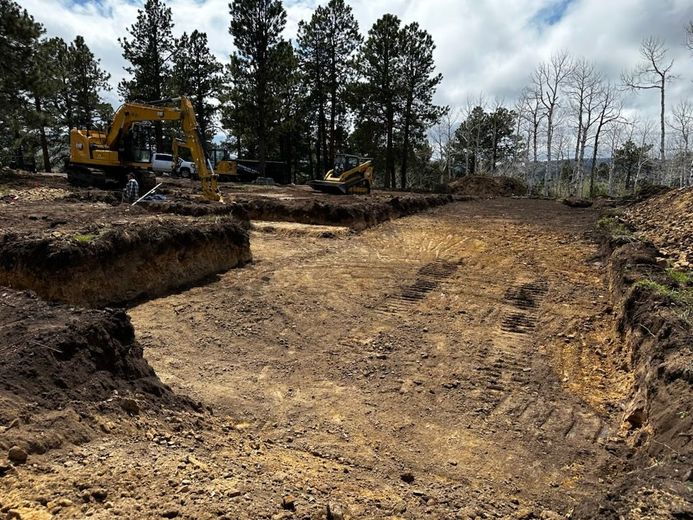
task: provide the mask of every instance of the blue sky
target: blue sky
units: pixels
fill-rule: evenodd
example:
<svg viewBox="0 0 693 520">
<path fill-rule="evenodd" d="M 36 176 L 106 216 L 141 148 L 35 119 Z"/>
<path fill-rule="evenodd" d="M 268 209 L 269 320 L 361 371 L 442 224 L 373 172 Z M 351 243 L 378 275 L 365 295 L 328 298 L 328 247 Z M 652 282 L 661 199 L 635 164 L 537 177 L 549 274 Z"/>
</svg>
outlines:
<svg viewBox="0 0 693 520">
<path fill-rule="evenodd" d="M 575 0 L 555 0 L 539 10 L 536 15 L 535 18 L 539 24 L 550 26 L 560 22 L 563 18 L 571 4 L 575 3 Z"/>
</svg>

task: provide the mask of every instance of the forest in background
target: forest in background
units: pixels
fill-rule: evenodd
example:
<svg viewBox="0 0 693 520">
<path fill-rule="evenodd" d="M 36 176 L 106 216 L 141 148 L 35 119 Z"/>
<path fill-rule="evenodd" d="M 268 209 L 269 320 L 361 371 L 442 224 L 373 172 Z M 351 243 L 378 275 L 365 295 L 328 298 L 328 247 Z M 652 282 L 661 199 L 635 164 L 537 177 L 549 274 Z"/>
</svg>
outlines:
<svg viewBox="0 0 693 520">
<path fill-rule="evenodd" d="M 676 65 L 657 35 L 642 39 L 640 63 L 626 64 L 620 81 L 608 81 L 593 63 L 562 50 L 536 67 L 517 101 L 510 104 L 480 95 L 457 108 L 436 105 L 432 99 L 444 78 L 435 70 L 433 37 L 415 22 L 406 25 L 395 15 L 385 14 L 363 35 L 350 6 L 343 0 L 331 0 L 299 24 L 296 40 L 285 40 L 286 12 L 280 0 L 234 0 L 229 6 L 229 42 L 235 50 L 225 66 L 210 51 L 206 33 L 196 30 L 174 38 L 171 8 L 162 0 L 147 0 L 125 37 L 119 39 L 129 76 L 116 87 L 123 101 L 152 101 L 186 94 L 192 99 L 200 125 L 209 142 L 224 134 L 223 146 L 234 156 L 259 160 L 262 170 L 266 161 L 282 161 L 295 183 L 322 176 L 332 165 L 336 152 L 354 153 L 374 158 L 378 185 L 388 188 L 431 189 L 467 174 L 504 175 L 521 178 L 532 192 L 548 196 L 573 195 L 591 196 L 628 194 L 647 184 L 691 185 L 693 172 L 689 133 L 693 124 L 693 103 L 685 99 L 670 109 L 666 102 L 667 86 L 673 81 L 691 81 L 676 74 Z M 59 170 L 67 152 L 69 128 L 107 128 L 114 108 L 102 99 L 111 78 L 79 34 L 69 43 L 57 37 L 47 37 L 42 26 L 13 0 L 0 0 L 0 110 L 0 164 L 35 162 L 41 170 Z M 626 117 L 623 100 L 648 89 L 657 92 L 660 101 L 658 121 L 638 120 Z M 153 126 L 152 145 L 158 151 L 169 151 L 175 127 Z M 693 23 L 680 32 L 693 52 Z"/>
</svg>

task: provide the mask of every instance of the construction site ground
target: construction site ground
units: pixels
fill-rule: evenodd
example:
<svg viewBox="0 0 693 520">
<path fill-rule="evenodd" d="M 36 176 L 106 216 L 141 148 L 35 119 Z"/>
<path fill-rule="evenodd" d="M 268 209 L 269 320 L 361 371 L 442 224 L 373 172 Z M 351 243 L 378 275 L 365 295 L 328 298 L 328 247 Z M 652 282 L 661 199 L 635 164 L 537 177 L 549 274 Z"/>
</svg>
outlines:
<svg viewBox="0 0 693 520">
<path fill-rule="evenodd" d="M 627 469 L 629 451 L 619 434 L 623 404 L 633 377 L 622 362 L 614 315 L 593 233 L 600 213 L 595 209 L 571 209 L 554 201 L 503 198 L 454 202 L 353 233 L 348 227 L 326 227 L 295 223 L 253 222 L 249 232 L 252 262 L 162 297 L 132 303 L 127 310 L 144 355 L 162 382 L 185 400 L 178 404 L 167 394 L 161 399 L 129 387 L 91 404 L 73 396 L 65 397 L 57 412 L 28 404 L 18 413 L 20 426 L 9 417 L 0 427 L 0 442 L 25 424 L 49 422 L 59 438 L 46 450 L 30 453 L 26 464 L 0 467 L 0 511 L 12 518 L 223 518 L 232 519 L 447 518 L 564 518 L 581 502 L 598 495 Z M 84 218 L 95 219 L 104 202 L 79 202 L 85 209 Z M 49 218 L 30 219 L 29 226 L 55 219 L 53 201 L 44 201 Z M 646 515 L 628 518 L 659 518 L 656 492 Z M 119 408 L 109 404 L 124 394 L 135 402 Z M 91 425 L 74 437 L 75 422 Z M 662 505 L 663 516 L 674 499 L 667 497 Z M 113 216 L 125 210 L 114 205 Z"/>
</svg>

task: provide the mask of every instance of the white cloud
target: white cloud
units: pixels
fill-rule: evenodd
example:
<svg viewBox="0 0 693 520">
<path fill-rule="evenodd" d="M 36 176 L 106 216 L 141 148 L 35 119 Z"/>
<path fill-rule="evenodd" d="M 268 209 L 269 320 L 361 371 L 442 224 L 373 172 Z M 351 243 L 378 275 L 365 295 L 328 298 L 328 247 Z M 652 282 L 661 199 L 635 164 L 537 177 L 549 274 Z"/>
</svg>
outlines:
<svg viewBox="0 0 693 520">
<path fill-rule="evenodd" d="M 438 69 L 445 77 L 436 97 L 438 103 L 459 106 L 482 93 L 489 99 L 500 98 L 511 103 L 527 81 L 536 65 L 557 50 L 566 50 L 595 62 L 607 77 L 617 82 L 621 71 L 637 63 L 639 41 L 652 34 L 665 40 L 675 61 L 675 72 L 681 78 L 671 85 L 668 106 L 672 106 L 680 99 L 693 97 L 693 55 L 683 46 L 686 22 L 693 19 L 693 2 L 685 0 L 350 0 L 363 35 L 382 14 L 392 11 L 406 23 L 416 21 L 432 34 L 437 45 L 435 55 Z M 134 23 L 140 3 L 127 0 L 81 0 L 81 4 L 69 0 L 18 0 L 45 27 L 49 36 L 59 35 L 68 41 L 80 33 L 111 75 L 114 88 L 124 76 L 124 62 L 117 39 L 126 35 L 126 29 Z M 176 35 L 196 29 L 207 32 L 212 50 L 225 63 L 232 49 L 232 42 L 229 32 L 228 0 L 171 0 Z M 286 38 L 294 38 L 300 20 L 309 18 L 316 5 L 324 4 L 327 0 L 289 0 L 284 2 L 287 10 Z M 640 112 L 641 118 L 657 118 L 656 91 L 628 95 L 627 104 L 631 110 Z M 562 12 L 562 17 L 551 26 L 544 22 L 554 14 Z M 117 105 L 115 89 L 108 98 Z M 567 5 L 564 13 L 558 8 Z"/>
</svg>

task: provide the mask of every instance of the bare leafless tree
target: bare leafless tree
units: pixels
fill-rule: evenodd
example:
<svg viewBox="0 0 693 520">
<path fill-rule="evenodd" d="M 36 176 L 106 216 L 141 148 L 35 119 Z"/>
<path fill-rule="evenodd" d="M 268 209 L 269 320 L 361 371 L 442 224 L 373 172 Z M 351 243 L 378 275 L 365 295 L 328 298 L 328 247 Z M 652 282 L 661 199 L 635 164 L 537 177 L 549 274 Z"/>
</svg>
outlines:
<svg viewBox="0 0 693 520">
<path fill-rule="evenodd" d="M 622 110 L 622 104 L 616 88 L 613 84 L 609 83 L 604 85 L 600 91 L 598 101 L 598 112 L 593 147 L 592 163 L 590 173 L 590 197 L 594 197 L 594 182 L 597 156 L 602 132 L 607 126 L 619 120 Z M 611 195 L 611 180 L 610 182 L 610 193 Z M 612 158 L 613 156 L 613 147 L 612 149 Z"/>
<path fill-rule="evenodd" d="M 531 170 L 528 175 L 531 173 L 531 179 L 534 181 L 538 159 L 538 145 L 539 129 L 545 114 L 542 109 L 541 96 L 539 90 L 532 88 L 525 88 L 522 93 L 520 103 L 523 108 L 521 115 L 527 123 L 528 131 L 528 155 L 530 148 L 532 153 L 531 160 Z"/>
<path fill-rule="evenodd" d="M 577 133 L 575 151 L 575 161 L 577 164 L 582 134 L 582 127 L 585 101 L 589 93 L 593 91 L 595 86 L 600 81 L 600 76 L 597 72 L 594 64 L 581 57 L 575 61 L 572 72 L 567 80 L 566 93 L 568 94 L 570 106 L 576 120 L 576 127 Z"/>
<path fill-rule="evenodd" d="M 603 89 L 602 76 L 591 66 L 586 64 L 581 72 L 579 81 L 582 83 L 582 91 L 580 103 L 581 107 L 581 112 L 579 116 L 579 139 L 576 147 L 579 151 L 576 157 L 574 179 L 571 187 L 574 192 L 578 190 L 582 197 L 584 178 L 583 166 L 586 147 L 590 132 L 593 126 L 598 121 L 598 114 L 599 98 Z"/>
<path fill-rule="evenodd" d="M 687 35 L 686 43 L 687 47 L 691 50 L 693 50 L 693 21 L 690 21 L 686 29 L 686 37 Z"/>
<path fill-rule="evenodd" d="M 549 184 L 552 178 L 552 144 L 554 128 L 554 121 L 559 105 L 560 94 L 565 82 L 572 70 L 572 60 L 567 52 L 560 52 L 553 55 L 550 60 L 539 65 L 533 75 L 533 86 L 539 93 L 539 99 L 543 108 L 544 116 L 546 120 L 547 128 L 547 163 L 544 182 L 544 195 L 548 196 Z"/>
<path fill-rule="evenodd" d="M 679 186 L 682 187 L 688 183 L 690 164 L 690 159 L 689 155 L 691 130 L 693 129 L 693 104 L 687 100 L 683 100 L 672 110 L 672 122 L 668 124 L 672 129 L 676 131 L 680 143 L 681 163 L 679 166 L 680 175 L 679 176 Z"/>
<path fill-rule="evenodd" d="M 607 143 L 609 144 L 611 161 L 609 165 L 608 176 L 608 194 L 610 197 L 615 195 L 615 175 L 614 177 L 616 163 L 615 159 L 616 151 L 624 143 L 624 135 L 629 128 L 625 120 L 617 119 L 609 128 L 607 132 Z"/>
<path fill-rule="evenodd" d="M 452 109 L 447 111 L 433 128 L 431 133 L 435 146 L 435 152 L 438 157 L 440 166 L 440 183 L 443 184 L 449 182 L 451 177 L 450 172 L 452 164 L 452 154 L 453 142 L 455 131 L 459 123 L 460 113 L 460 109 Z"/>
<path fill-rule="evenodd" d="M 660 159 L 662 167 L 665 160 L 665 98 L 666 84 L 675 78 L 671 73 L 675 61 L 667 57 L 668 50 L 661 39 L 654 37 L 649 37 L 641 43 L 640 53 L 643 61 L 631 71 L 623 73 L 622 80 L 625 85 L 633 90 L 640 90 L 655 89 L 660 91 Z"/>
<path fill-rule="evenodd" d="M 633 185 L 633 191 L 636 192 L 639 184 L 641 181 L 642 173 L 645 166 L 650 160 L 648 153 L 648 149 L 652 147 L 652 136 L 654 124 L 650 119 L 641 123 L 635 121 L 633 124 L 634 135 L 639 136 L 639 144 L 637 160 L 637 167 Z"/>
</svg>

